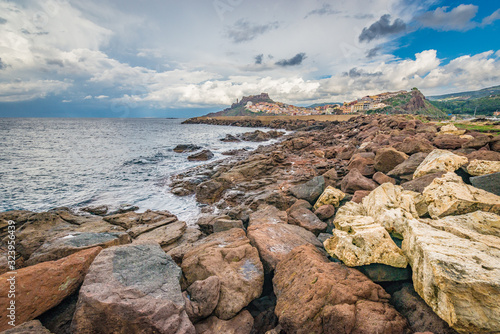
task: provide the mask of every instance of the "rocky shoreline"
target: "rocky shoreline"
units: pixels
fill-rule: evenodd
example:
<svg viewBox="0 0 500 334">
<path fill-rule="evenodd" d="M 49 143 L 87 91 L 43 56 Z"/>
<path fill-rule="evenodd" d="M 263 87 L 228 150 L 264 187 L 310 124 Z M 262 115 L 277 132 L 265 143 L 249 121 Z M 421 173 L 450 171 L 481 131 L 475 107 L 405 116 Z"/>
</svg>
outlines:
<svg viewBox="0 0 500 334">
<path fill-rule="evenodd" d="M 500 137 L 422 121 L 412 116 L 388 116 L 372 115 L 356 117 L 344 122 L 291 121 L 286 124 L 276 122 L 270 127 L 297 131 L 283 137 L 278 143 L 249 152 L 237 152 L 235 158 L 198 167 L 172 178 L 172 191 L 178 195 L 194 195 L 203 208 L 196 227 L 189 226 L 167 211 L 137 213 L 131 208 L 109 214 L 102 208 L 89 208 L 87 215 L 78 215 L 65 207 L 45 212 L 11 211 L 0 213 L 0 235 L 3 239 L 0 290 L 8 291 L 9 264 L 7 260 L 8 221 L 16 222 L 16 248 L 17 290 L 16 327 L 12 329 L 4 315 L 0 318 L 0 329 L 12 333 L 85 333 L 436 333 L 499 333 L 500 323 Z M 5 311 L 9 302 L 6 292 L 1 294 L 0 305 Z M 239 126 L 263 126 L 254 121 Z"/>
</svg>

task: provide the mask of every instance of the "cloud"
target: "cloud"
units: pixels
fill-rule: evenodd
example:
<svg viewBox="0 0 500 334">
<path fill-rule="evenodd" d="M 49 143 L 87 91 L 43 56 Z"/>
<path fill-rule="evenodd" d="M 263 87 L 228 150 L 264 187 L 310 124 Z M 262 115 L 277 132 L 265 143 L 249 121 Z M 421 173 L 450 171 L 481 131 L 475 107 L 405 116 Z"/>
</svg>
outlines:
<svg viewBox="0 0 500 334">
<path fill-rule="evenodd" d="M 332 8 L 330 4 L 323 4 L 321 8 L 315 9 L 309 12 L 304 18 L 305 19 L 311 16 L 316 15 L 322 16 L 325 15 L 332 15 L 341 13 L 341 12 Z"/>
<path fill-rule="evenodd" d="M 43 98 L 51 94 L 55 94 L 60 93 L 70 87 L 72 83 L 53 80 L 33 80 L 27 81 L 15 80 L 12 82 L 0 83 L 0 102 L 15 102 L 32 100 L 38 98 Z"/>
<path fill-rule="evenodd" d="M 226 27 L 226 36 L 234 43 L 240 43 L 250 41 L 267 32 L 279 28 L 279 22 L 272 22 L 265 24 L 257 24 L 251 23 L 243 19 L 239 19 L 241 20 L 236 21 L 234 25 L 230 27 Z"/>
<path fill-rule="evenodd" d="M 109 98 L 109 96 L 103 95 L 98 95 L 100 96 L 95 96 L 95 99 L 104 99 Z"/>
<path fill-rule="evenodd" d="M 391 16 L 389 14 L 385 14 L 377 21 L 367 28 L 364 28 L 359 36 L 359 42 L 369 42 L 375 39 L 381 38 L 388 35 L 396 34 L 402 32 L 406 29 L 406 24 L 399 18 L 394 21 L 393 24 L 390 24 L 390 20 Z"/>
<path fill-rule="evenodd" d="M 420 22 L 425 27 L 443 31 L 453 31 L 451 30 L 465 31 L 474 28 L 477 24 L 471 21 L 476 15 L 478 10 L 478 6 L 461 4 L 450 11 L 448 11 L 449 7 L 440 7 L 432 11 L 426 12 L 416 17 L 416 20 Z"/>
<path fill-rule="evenodd" d="M 0 18 L 0 24 L 4 24 L 8 21 L 7 20 L 1 17 Z"/>
<path fill-rule="evenodd" d="M 92 99 L 92 96 L 90 95 L 85 96 L 83 99 L 86 100 Z"/>
<path fill-rule="evenodd" d="M 258 65 L 262 64 L 263 58 L 264 55 L 262 54 L 260 54 L 254 57 L 255 61 L 255 64 Z"/>
<path fill-rule="evenodd" d="M 366 57 L 368 58 L 372 58 L 378 55 L 379 51 L 381 51 L 381 47 L 377 47 L 370 49 L 367 53 Z"/>
<path fill-rule="evenodd" d="M 497 10 L 487 17 L 485 17 L 482 21 L 481 25 L 484 26 L 491 24 L 495 21 L 500 19 L 500 9 L 497 9 Z"/>
<path fill-rule="evenodd" d="M 3 62 L 1 58 L 0 59 L 0 70 L 5 69 L 7 65 L 4 63 Z"/>
<path fill-rule="evenodd" d="M 306 57 L 306 54 L 304 53 L 298 53 L 293 57 L 289 59 L 283 59 L 276 62 L 275 65 L 277 65 L 283 67 L 300 65 Z"/>
<path fill-rule="evenodd" d="M 382 72 L 368 73 L 362 70 L 358 70 L 357 68 L 353 68 L 348 71 L 350 72 L 344 72 L 343 75 L 345 77 L 355 78 L 362 77 L 374 77 L 381 76 L 382 74 Z"/>
</svg>

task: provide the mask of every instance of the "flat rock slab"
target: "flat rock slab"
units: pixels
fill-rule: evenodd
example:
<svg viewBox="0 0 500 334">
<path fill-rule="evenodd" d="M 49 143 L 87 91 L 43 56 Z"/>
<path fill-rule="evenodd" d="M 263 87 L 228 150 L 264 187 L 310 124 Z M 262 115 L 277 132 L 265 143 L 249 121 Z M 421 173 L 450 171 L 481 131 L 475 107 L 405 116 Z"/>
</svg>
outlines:
<svg viewBox="0 0 500 334">
<path fill-rule="evenodd" d="M 303 199 L 307 201 L 312 204 L 315 202 L 318 197 L 322 194 L 325 187 L 325 181 L 323 176 L 317 176 L 312 179 L 306 183 L 294 186 L 290 188 L 290 192 L 299 199 Z"/>
<path fill-rule="evenodd" d="M 150 231 L 160 227 L 174 222 L 177 221 L 177 217 L 167 217 L 163 216 L 162 219 L 157 220 L 150 222 L 140 224 L 133 227 L 128 230 L 127 229 L 127 233 L 132 237 L 135 238 L 139 236 L 139 235 Z"/>
<path fill-rule="evenodd" d="M 258 210 L 250 214 L 248 227 L 255 225 L 262 224 L 266 224 L 287 223 L 287 213 L 276 208 L 276 207 L 269 205 L 260 205 Z"/>
<path fill-rule="evenodd" d="M 500 196 L 500 173 L 494 173 L 492 174 L 484 175 L 482 176 L 472 177 L 471 176 L 470 181 L 474 187 L 487 191 L 494 194 L 498 196 Z"/>
<path fill-rule="evenodd" d="M 72 331 L 76 333 L 176 333 L 195 333 L 194 327 L 186 314 L 185 305 L 180 286 L 181 270 L 169 256 L 156 244 L 132 245 L 118 246 L 106 249 L 97 257 L 90 268 L 80 292 L 76 310 L 72 324 Z"/>
<path fill-rule="evenodd" d="M 41 262 L 50 261 L 54 261 L 64 257 L 68 256 L 81 250 L 99 246 L 103 248 L 130 243 L 131 240 L 128 234 L 124 232 L 105 232 L 101 233 L 85 232 L 75 232 L 48 240 L 39 248 L 33 253 L 26 263 L 27 267 Z"/>
<path fill-rule="evenodd" d="M 407 321 L 388 302 L 390 297 L 380 286 L 374 283 L 358 271 L 338 263 L 331 262 L 312 245 L 303 245 L 294 249 L 277 265 L 273 281 L 274 291 L 277 297 L 275 312 L 279 319 L 279 323 L 286 333 L 392 333 L 410 333 Z"/>
<path fill-rule="evenodd" d="M 213 234 L 197 242 L 192 249 L 185 254 L 182 261 L 182 270 L 184 274 L 186 286 L 188 286 L 199 280 L 204 280 L 211 276 L 218 276 L 220 283 L 220 294 L 219 301 L 214 313 L 219 319 L 226 320 L 231 319 L 253 300 L 261 295 L 264 281 L 264 271 L 257 249 L 250 244 L 250 240 L 246 237 L 245 230 L 235 228 L 230 230 Z"/>
<path fill-rule="evenodd" d="M 298 246 L 308 243 L 312 244 L 317 247 L 322 247 L 322 245 L 312 232 L 306 230 L 300 226 L 285 224 L 260 224 L 249 227 L 248 232 L 248 237 L 253 245 L 258 249 L 261 258 L 266 272 L 270 272 L 274 270 L 277 264 L 281 260 L 293 249 Z"/>
<path fill-rule="evenodd" d="M 173 243 L 177 240 L 181 238 L 187 228 L 186 223 L 182 221 L 179 221 L 163 226 L 142 234 L 137 237 L 134 241 L 136 243 L 148 243 L 155 242 L 159 244 L 163 247 Z"/>
<path fill-rule="evenodd" d="M 317 235 L 322 232 L 326 231 L 327 224 L 322 221 L 310 210 L 303 207 L 299 207 L 294 209 L 290 209 L 288 212 L 288 223 L 290 224 L 297 225 Z"/>
<path fill-rule="evenodd" d="M 93 248 L 81 251 L 59 260 L 40 263 L 36 265 L 24 268 L 18 270 L 15 276 L 16 304 L 15 316 L 16 318 L 16 323 L 20 324 L 33 319 L 59 304 L 68 296 L 75 292 L 83 281 L 89 267 L 94 259 L 101 250 L 100 246 Z M 7 293 L 10 288 L 10 282 L 6 280 L 12 277 L 11 273 L 6 273 L 0 276 L 0 291 L 4 292 L 0 297 L 0 306 L 2 310 L 6 311 L 10 304 L 10 300 Z M 2 316 L 0 319 L 0 331 L 12 328 L 8 324 L 9 318 Z"/>
</svg>

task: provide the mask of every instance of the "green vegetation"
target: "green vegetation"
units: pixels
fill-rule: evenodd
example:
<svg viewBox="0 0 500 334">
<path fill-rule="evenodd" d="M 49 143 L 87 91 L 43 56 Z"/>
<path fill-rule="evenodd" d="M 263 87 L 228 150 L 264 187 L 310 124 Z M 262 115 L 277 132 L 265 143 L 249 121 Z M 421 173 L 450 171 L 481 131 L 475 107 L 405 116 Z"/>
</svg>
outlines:
<svg viewBox="0 0 500 334">
<path fill-rule="evenodd" d="M 453 124 L 458 128 L 463 129 L 474 131 L 481 132 L 489 133 L 495 135 L 500 135 L 500 127 L 498 126 L 486 124 L 476 124 L 458 123 Z"/>
<path fill-rule="evenodd" d="M 494 87 L 485 88 L 480 90 L 474 91 L 463 92 L 448 94 L 437 96 L 429 96 L 428 99 L 432 101 L 439 100 L 437 101 L 452 100 L 466 100 L 476 98 L 488 97 L 492 95 L 500 95 L 500 86 L 492 86 Z"/>
<path fill-rule="evenodd" d="M 485 97 L 477 98 L 472 98 L 465 100 L 452 99 L 435 101 L 431 101 L 432 104 L 438 108 L 442 109 L 444 111 L 448 114 L 474 114 L 475 110 L 477 115 L 492 115 L 496 111 L 500 111 L 500 94 Z"/>
</svg>

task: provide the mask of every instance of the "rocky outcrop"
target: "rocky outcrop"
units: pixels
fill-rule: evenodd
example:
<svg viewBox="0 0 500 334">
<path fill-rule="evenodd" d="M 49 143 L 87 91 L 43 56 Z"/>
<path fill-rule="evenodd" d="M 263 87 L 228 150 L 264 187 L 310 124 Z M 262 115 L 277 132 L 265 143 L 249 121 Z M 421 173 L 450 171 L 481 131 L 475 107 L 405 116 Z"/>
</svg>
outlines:
<svg viewBox="0 0 500 334">
<path fill-rule="evenodd" d="M 109 248 L 101 252 L 90 268 L 80 292 L 77 306 L 72 325 L 72 331 L 76 333 L 166 333 L 195 333 L 194 327 L 186 314 L 185 305 L 180 286 L 181 270 L 169 256 L 156 244 L 143 244 L 120 246 Z"/>
<path fill-rule="evenodd" d="M 0 297 L 0 306 L 3 310 L 7 310 L 10 306 L 10 300 L 7 293 L 10 289 L 12 281 L 14 282 L 15 298 L 16 303 L 14 312 L 15 323 L 18 324 L 31 320 L 57 305 L 65 298 L 72 294 L 79 288 L 83 281 L 89 267 L 94 259 L 101 250 L 100 246 L 93 248 L 81 251 L 56 261 L 50 261 L 17 270 L 17 274 L 6 273 L 0 276 L 0 291 L 4 292 Z M 0 319 L 0 330 L 5 330 L 12 327 L 7 323 L 12 320 L 4 315 Z"/>
<path fill-rule="evenodd" d="M 468 163 L 468 159 L 465 157 L 457 155 L 445 150 L 436 149 L 431 152 L 418 167 L 415 171 L 413 177 L 414 179 L 422 176 L 428 174 L 439 172 L 452 172 L 458 169 L 464 165 Z"/>
<path fill-rule="evenodd" d="M 303 245 L 292 250 L 277 266 L 273 280 L 274 291 L 277 297 L 277 302 L 275 313 L 279 319 L 279 323 L 285 332 L 293 333 L 409 333 L 408 323 L 388 302 L 390 297 L 382 288 L 371 281 L 358 271 L 337 263 L 332 263 L 312 245 Z"/>
<path fill-rule="evenodd" d="M 231 319 L 254 299 L 260 296 L 264 281 L 264 273 L 257 249 L 253 247 L 242 229 L 237 228 L 213 234 L 197 242 L 192 249 L 185 254 L 182 263 L 182 269 L 185 279 L 185 284 L 188 286 L 199 280 L 204 280 L 211 276 L 217 276 L 220 281 L 220 298 L 214 313 L 218 318 L 225 320 Z"/>
</svg>

